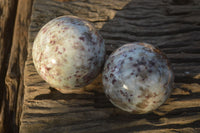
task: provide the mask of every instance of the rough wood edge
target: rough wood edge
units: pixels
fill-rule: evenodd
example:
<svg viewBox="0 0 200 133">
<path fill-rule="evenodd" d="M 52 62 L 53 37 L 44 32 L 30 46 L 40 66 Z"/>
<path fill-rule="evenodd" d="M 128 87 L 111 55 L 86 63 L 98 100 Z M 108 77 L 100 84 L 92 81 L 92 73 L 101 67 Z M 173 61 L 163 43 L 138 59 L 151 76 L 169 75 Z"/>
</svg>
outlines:
<svg viewBox="0 0 200 133">
<path fill-rule="evenodd" d="M 8 103 L 6 95 L 7 91 L 5 84 L 5 78 L 8 65 L 8 60 L 9 60 L 12 43 L 12 38 L 14 26 L 15 19 L 17 6 L 18 1 L 16 0 L 1 0 L 0 3 L 0 46 L 1 44 L 0 49 L 0 132 L 2 133 L 6 131 L 4 130 L 8 128 L 8 126 L 7 126 L 10 122 L 6 117 L 6 111 L 8 108 Z"/>
<path fill-rule="evenodd" d="M 23 80 L 24 82 L 24 75 L 23 77 L 24 71 L 24 66 L 27 54 L 28 33 L 28 28 L 29 28 L 32 5 L 33 0 L 19 0 L 14 3 L 14 6 L 17 6 L 17 11 L 13 12 L 16 13 L 16 17 L 14 27 L 12 45 L 10 57 L 6 75 L 5 79 L 6 91 L 4 95 L 6 96 L 7 94 L 7 98 L 5 104 L 6 105 L 4 109 L 4 120 L 5 122 L 3 126 L 4 130 L 3 132 L 7 133 L 10 132 L 17 133 L 19 129 L 20 116 L 22 108 L 23 94 L 24 85 Z"/>
</svg>

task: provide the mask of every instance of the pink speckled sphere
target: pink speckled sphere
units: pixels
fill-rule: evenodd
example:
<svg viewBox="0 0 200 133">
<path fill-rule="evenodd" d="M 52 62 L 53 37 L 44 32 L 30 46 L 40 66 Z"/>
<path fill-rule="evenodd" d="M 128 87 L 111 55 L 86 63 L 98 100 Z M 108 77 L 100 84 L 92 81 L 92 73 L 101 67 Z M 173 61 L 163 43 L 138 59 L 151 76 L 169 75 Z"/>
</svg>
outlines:
<svg viewBox="0 0 200 133">
<path fill-rule="evenodd" d="M 50 86 L 59 89 L 72 89 L 82 87 L 87 85 L 97 77 L 101 70 L 102 66 L 104 62 L 105 54 L 105 49 L 104 42 L 101 36 L 89 22 L 74 16 L 61 16 L 50 21 L 45 25 L 41 29 L 37 35 L 34 41 L 32 52 L 33 61 L 36 69 L 39 74 L 44 80 L 50 84 Z"/>
<path fill-rule="evenodd" d="M 137 113 L 141 114 L 149 112 L 158 108 L 162 104 L 164 103 L 169 96 L 171 92 L 174 78 L 172 70 L 166 57 L 162 52 L 155 48 L 151 45 L 146 43 L 131 43 L 123 46 L 119 48 L 111 54 L 106 62 L 103 73 L 103 82 L 105 94 L 114 105 L 125 111 Z"/>
</svg>

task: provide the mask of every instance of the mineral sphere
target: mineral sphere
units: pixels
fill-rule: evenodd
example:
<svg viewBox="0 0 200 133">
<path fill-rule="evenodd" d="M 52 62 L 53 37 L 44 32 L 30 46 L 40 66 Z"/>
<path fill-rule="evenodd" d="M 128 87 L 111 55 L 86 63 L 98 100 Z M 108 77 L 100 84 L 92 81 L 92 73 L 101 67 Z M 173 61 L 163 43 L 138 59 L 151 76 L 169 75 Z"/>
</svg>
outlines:
<svg viewBox="0 0 200 133">
<path fill-rule="evenodd" d="M 105 54 L 105 48 L 103 39 L 101 36 L 89 22 L 74 16 L 61 16 L 50 21 L 45 25 L 41 29 L 37 35 L 34 41 L 32 52 L 33 61 L 36 69 L 39 74 L 45 81 L 49 83 L 51 87 L 62 89 L 72 89 L 82 87 L 87 85 L 100 73 L 102 66 L 104 62 Z"/>
<path fill-rule="evenodd" d="M 163 53 L 151 45 L 146 43 L 142 43 L 136 42 L 138 43 L 133 43 L 127 44 L 119 48 L 114 52 L 110 55 L 104 67 L 103 76 L 103 82 L 105 94 L 114 105 L 125 111 L 143 114 L 151 111 L 157 109 L 160 105 L 164 103 L 169 96 L 171 92 L 173 86 L 173 82 L 174 78 L 172 70 L 166 57 Z"/>
</svg>

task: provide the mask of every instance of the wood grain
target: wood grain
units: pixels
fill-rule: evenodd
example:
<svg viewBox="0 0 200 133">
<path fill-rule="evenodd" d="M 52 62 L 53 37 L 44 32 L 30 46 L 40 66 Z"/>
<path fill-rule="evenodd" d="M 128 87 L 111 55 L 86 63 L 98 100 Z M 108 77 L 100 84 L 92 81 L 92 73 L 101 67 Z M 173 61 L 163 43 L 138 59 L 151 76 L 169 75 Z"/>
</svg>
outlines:
<svg viewBox="0 0 200 133">
<path fill-rule="evenodd" d="M 0 3 L 0 132 L 3 133 L 5 128 L 4 127 L 6 124 L 6 118 L 5 113 L 6 113 L 4 109 L 6 108 L 8 102 L 7 101 L 6 89 L 5 82 L 5 78 L 8 65 L 8 61 L 10 56 L 10 52 L 12 44 L 12 37 L 15 19 L 15 14 L 17 6 L 17 0 L 16 1 L 10 0 L 1 0 Z"/>
<path fill-rule="evenodd" d="M 19 0 L 17 10 L 14 31 L 13 35 L 13 39 L 11 53 L 10 57 L 9 64 L 5 80 L 6 85 L 7 89 L 7 95 L 9 96 L 8 100 L 8 104 L 9 106 L 6 112 L 7 119 L 9 119 L 10 123 L 8 127 L 6 132 L 18 132 L 19 130 L 21 110 L 23 100 L 24 84 L 24 67 L 27 55 L 28 32 L 30 21 L 32 9 L 32 4 L 33 0 Z"/>
<path fill-rule="evenodd" d="M 4 21 L 2 21 L 1 27 L 6 28 L 3 31 L 3 35 L 1 41 L 3 41 L 1 45 L 1 57 L 3 58 L 0 66 L 1 78 L 1 83 L 0 85 L 4 85 L 3 87 L 1 86 L 1 90 L 3 90 L 3 98 L 1 108 L 1 122 L 0 133 L 15 133 L 19 132 L 19 125 L 22 106 L 23 97 L 24 81 L 24 66 L 27 55 L 28 31 L 30 20 L 32 5 L 32 0 L 17 0 L 19 1 L 7 0 L 6 1 L 2 0 L 1 5 L 4 9 L 2 16 Z"/>
<path fill-rule="evenodd" d="M 50 0 L 35 0 L 34 4 L 29 32 L 28 55 L 25 67 L 25 89 L 23 109 L 21 120 L 20 133 L 52 133 L 56 132 L 63 133 L 67 132 L 80 133 L 133 132 L 153 132 L 200 132 L 200 75 L 200 50 L 200 15 L 200 0 L 186 0 L 182 1 L 174 0 L 165 0 L 161 1 L 153 0 L 126 0 L 122 1 L 118 0 L 84 0 L 65 2 Z M 171 96 L 165 104 L 155 111 L 151 113 L 142 115 L 130 114 L 122 111 L 114 107 L 106 98 L 102 90 L 101 75 L 91 84 L 86 87 L 64 93 L 52 88 L 39 76 L 34 67 L 31 56 L 32 44 L 37 33 L 42 26 L 50 20 L 61 15 L 74 15 L 86 19 L 94 24 L 97 29 L 99 29 L 106 42 L 107 55 L 120 46 L 126 43 L 137 41 L 147 42 L 152 44 L 159 48 L 166 53 L 172 63 L 175 74 L 175 88 Z"/>
</svg>

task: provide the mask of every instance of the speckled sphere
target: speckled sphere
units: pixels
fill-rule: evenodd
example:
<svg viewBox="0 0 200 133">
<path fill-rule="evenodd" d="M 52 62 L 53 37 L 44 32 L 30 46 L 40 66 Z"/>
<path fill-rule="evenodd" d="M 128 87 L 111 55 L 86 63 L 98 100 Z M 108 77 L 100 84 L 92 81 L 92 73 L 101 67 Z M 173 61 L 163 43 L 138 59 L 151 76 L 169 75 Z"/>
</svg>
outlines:
<svg viewBox="0 0 200 133">
<path fill-rule="evenodd" d="M 174 78 L 172 70 L 166 57 L 162 52 L 155 48 L 151 45 L 146 43 L 131 43 L 123 46 L 119 48 L 114 52 L 110 55 L 104 67 L 103 76 L 103 82 L 105 94 L 114 105 L 125 111 L 143 114 L 151 111 L 157 109 L 160 105 L 164 103 L 169 96 L 171 92 Z"/>
<path fill-rule="evenodd" d="M 41 29 L 37 35 L 34 41 L 32 52 L 33 61 L 36 69 L 39 74 L 45 81 L 49 83 L 51 87 L 62 89 L 72 89 L 82 87 L 88 85 L 91 81 L 97 77 L 101 70 L 102 66 L 104 62 L 105 54 L 105 49 L 104 42 L 101 36 L 89 22 L 74 16 L 61 16 L 50 21 L 45 25 Z"/>
</svg>

